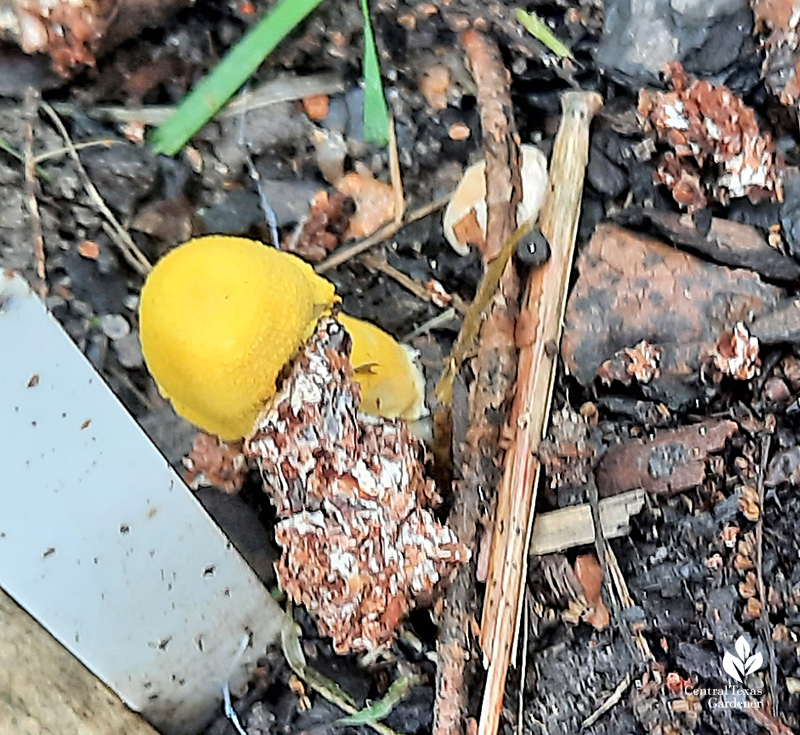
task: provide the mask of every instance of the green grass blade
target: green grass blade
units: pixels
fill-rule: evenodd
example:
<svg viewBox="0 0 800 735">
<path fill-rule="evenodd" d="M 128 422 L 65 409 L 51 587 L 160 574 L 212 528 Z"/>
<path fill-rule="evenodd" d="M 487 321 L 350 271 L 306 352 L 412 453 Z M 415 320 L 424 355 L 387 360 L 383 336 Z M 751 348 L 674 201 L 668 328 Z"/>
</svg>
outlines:
<svg viewBox="0 0 800 735">
<path fill-rule="evenodd" d="M 383 90 L 378 54 L 370 18 L 368 0 L 360 0 L 364 20 L 363 35 L 363 48 L 364 107 L 363 124 L 365 142 L 385 146 L 389 140 L 389 113 Z"/>
<path fill-rule="evenodd" d="M 282 0 L 232 48 L 210 74 L 197 84 L 191 92 L 183 99 L 178 108 L 151 136 L 150 143 L 156 153 L 175 155 L 197 131 L 210 120 L 261 64 L 268 54 L 312 11 L 320 4 L 323 0 Z"/>
<path fill-rule="evenodd" d="M 518 22 L 532 35 L 543 44 L 552 52 L 561 58 L 567 58 L 574 59 L 571 51 L 536 14 L 527 12 L 521 9 L 517 9 L 516 14 Z"/>
<path fill-rule="evenodd" d="M 422 683 L 422 677 L 413 675 L 399 677 L 392 683 L 384 697 L 352 715 L 338 719 L 336 724 L 354 726 L 374 723 L 386 718 L 397 704 L 402 701 L 414 686 Z"/>
</svg>

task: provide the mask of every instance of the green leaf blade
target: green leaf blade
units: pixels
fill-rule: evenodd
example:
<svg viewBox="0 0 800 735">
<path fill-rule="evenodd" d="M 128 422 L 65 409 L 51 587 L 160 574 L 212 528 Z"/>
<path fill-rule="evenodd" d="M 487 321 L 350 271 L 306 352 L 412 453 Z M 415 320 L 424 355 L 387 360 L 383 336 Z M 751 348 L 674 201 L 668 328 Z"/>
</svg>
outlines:
<svg viewBox="0 0 800 735">
<path fill-rule="evenodd" d="M 549 50 L 560 58 L 574 59 L 571 51 L 553 32 L 539 16 L 534 13 L 527 12 L 519 7 L 516 12 L 516 17 L 518 21 L 523 27 Z"/>
<path fill-rule="evenodd" d="M 370 18 L 368 0 L 360 0 L 364 20 L 363 35 L 363 65 L 364 99 L 363 129 L 365 142 L 385 146 L 389 140 L 389 131 L 390 121 L 388 107 L 384 95 L 377 49 Z"/>
<path fill-rule="evenodd" d="M 323 0 L 282 0 L 228 52 L 219 64 L 184 97 L 177 109 L 152 135 L 149 142 L 154 152 L 172 156 L 179 152 L 195 133 L 202 128 L 259 67 L 264 60 L 291 31 L 311 13 Z"/>
</svg>

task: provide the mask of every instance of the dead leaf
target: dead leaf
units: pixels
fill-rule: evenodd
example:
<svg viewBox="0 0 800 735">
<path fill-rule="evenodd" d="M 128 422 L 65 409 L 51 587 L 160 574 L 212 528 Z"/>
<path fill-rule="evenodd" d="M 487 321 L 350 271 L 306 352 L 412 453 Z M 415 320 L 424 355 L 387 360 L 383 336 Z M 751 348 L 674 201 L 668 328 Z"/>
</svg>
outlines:
<svg viewBox="0 0 800 735">
<path fill-rule="evenodd" d="M 361 238 L 369 235 L 394 218 L 395 208 L 394 191 L 390 184 L 378 181 L 365 166 L 357 163 L 355 172 L 351 172 L 340 179 L 336 185 L 337 190 L 352 199 L 356 205 L 356 212 L 351 218 L 346 234 L 347 238 Z"/>
<path fill-rule="evenodd" d="M 420 91 L 429 106 L 432 110 L 437 111 L 444 110 L 447 106 L 447 94 L 450 84 L 450 72 L 447 66 L 439 63 L 428 68 L 420 81 L 419 85 Z"/>
</svg>

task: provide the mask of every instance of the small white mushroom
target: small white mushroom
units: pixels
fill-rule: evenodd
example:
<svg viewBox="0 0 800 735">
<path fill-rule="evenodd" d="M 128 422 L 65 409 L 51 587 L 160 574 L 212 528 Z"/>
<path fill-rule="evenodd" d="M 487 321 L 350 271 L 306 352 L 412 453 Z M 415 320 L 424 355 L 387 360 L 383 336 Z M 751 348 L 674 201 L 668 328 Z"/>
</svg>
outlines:
<svg viewBox="0 0 800 735">
<path fill-rule="evenodd" d="M 453 248 L 461 255 L 468 255 L 470 244 L 478 244 L 474 241 L 477 234 L 476 224 L 485 239 L 487 224 L 487 213 L 485 171 L 485 162 L 482 160 L 467 168 L 444 213 L 443 226 L 445 237 Z M 548 182 L 547 161 L 543 153 L 534 145 L 526 144 L 521 146 L 521 164 L 522 198 L 517 211 L 518 224 L 535 220 L 546 196 Z M 472 223 L 466 218 L 472 217 Z"/>
</svg>

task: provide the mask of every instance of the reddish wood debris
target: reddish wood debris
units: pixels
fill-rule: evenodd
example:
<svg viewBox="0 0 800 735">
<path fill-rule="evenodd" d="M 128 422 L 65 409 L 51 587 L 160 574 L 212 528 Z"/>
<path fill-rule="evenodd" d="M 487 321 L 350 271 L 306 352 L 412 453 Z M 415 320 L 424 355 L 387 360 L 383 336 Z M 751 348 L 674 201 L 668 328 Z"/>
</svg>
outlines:
<svg viewBox="0 0 800 735">
<path fill-rule="evenodd" d="M 285 240 L 282 249 L 292 252 L 311 262 L 318 262 L 322 260 L 343 241 L 351 218 L 355 211 L 355 203 L 352 198 L 340 192 L 334 192 L 331 196 L 325 191 L 320 191 L 314 198 L 307 218 L 298 232 Z"/>
<path fill-rule="evenodd" d="M 710 357 L 716 380 L 726 376 L 739 380 L 748 380 L 757 375 L 760 365 L 758 339 L 751 336 L 746 326 L 740 322 L 735 325 L 731 331 L 721 335 Z"/>
<path fill-rule="evenodd" d="M 699 209 L 714 201 L 725 203 L 731 198 L 748 196 L 753 202 L 774 197 L 779 186 L 776 178 L 774 144 L 770 134 L 761 132 L 753 110 L 747 106 L 724 85 L 714 85 L 704 80 L 691 80 L 677 61 L 668 68 L 673 91 L 665 92 L 642 90 L 639 99 L 639 114 L 647 128 L 654 129 L 660 139 L 673 149 L 664 155 L 657 170 L 657 180 L 669 187 L 676 202 L 692 210 Z M 717 179 L 708 185 L 704 179 L 703 173 L 710 163 L 716 167 Z"/>
<path fill-rule="evenodd" d="M 552 553 L 535 559 L 534 564 L 538 572 L 537 577 L 548 586 L 539 591 L 542 602 L 560 608 L 563 620 L 572 625 L 577 625 L 582 622 L 588 623 L 598 630 L 604 630 L 610 623 L 610 612 L 602 598 L 602 588 L 603 572 L 595 556 L 591 554 L 579 555 L 572 566 L 564 553 Z"/>
<path fill-rule="evenodd" d="M 769 313 L 781 302 L 782 290 L 764 283 L 752 272 L 713 265 L 650 238 L 639 236 L 613 225 L 600 225 L 578 260 L 579 277 L 571 293 L 565 319 L 562 353 L 567 370 L 586 386 L 593 381 L 604 362 L 618 354 L 628 361 L 626 350 L 645 340 L 660 351 L 658 371 L 645 388 L 665 390 L 672 404 L 698 396 L 701 370 L 705 370 L 718 350 L 718 342 L 723 335 L 731 334 L 737 323 L 750 324 L 761 315 Z M 623 365 L 617 373 L 627 375 L 627 368 Z"/>
<path fill-rule="evenodd" d="M 54 70 L 65 77 L 83 66 L 94 64 L 98 55 L 128 38 L 135 36 L 145 27 L 158 25 L 182 6 L 189 5 L 192 0 L 69 0 L 16 0 L 5 4 L 4 13 L 0 13 L 0 39 L 14 41 L 27 54 L 41 53 L 49 56 Z"/>
<path fill-rule="evenodd" d="M 738 431 L 737 423 L 727 420 L 708 420 L 697 424 L 670 430 L 657 432 L 653 440 L 634 439 L 611 448 L 600 463 L 596 475 L 599 494 L 605 497 L 638 488 L 657 494 L 670 495 L 700 486 L 704 481 L 708 454 L 721 451 L 730 437 Z"/>
<path fill-rule="evenodd" d="M 336 652 L 370 651 L 393 640 L 397 626 L 416 601 L 428 601 L 470 553 L 450 529 L 437 521 L 428 508 L 438 499 L 433 482 L 424 476 L 424 448 L 404 423 L 369 417 L 358 413 L 359 392 L 348 357 L 349 337 L 335 319 L 323 319 L 260 419 L 255 433 L 246 443 L 246 453 L 258 461 L 265 484 L 281 520 L 276 526 L 276 538 L 283 551 L 277 570 L 280 586 L 295 602 L 304 604 L 317 619 L 321 633 L 332 637 Z"/>
<path fill-rule="evenodd" d="M 766 33 L 763 45 L 765 51 L 762 69 L 765 81 L 770 90 L 779 97 L 783 105 L 795 105 L 800 99 L 800 55 L 798 51 L 800 40 L 798 29 L 800 22 L 800 0 L 750 0 L 755 20 L 757 30 Z"/>
<path fill-rule="evenodd" d="M 627 347 L 616 352 L 614 356 L 602 364 L 598 370 L 598 375 L 602 381 L 608 385 L 615 381 L 629 386 L 634 380 L 642 384 L 647 384 L 659 375 L 659 362 L 661 358 L 661 350 L 644 339 L 632 347 Z"/>
<path fill-rule="evenodd" d="M 194 490 L 206 486 L 215 487 L 229 494 L 237 493 L 244 484 L 248 471 L 247 459 L 242 452 L 241 443 L 227 444 L 217 437 L 200 432 L 195 438 L 191 452 L 183 461 L 186 471 L 184 478 L 186 483 Z"/>
<path fill-rule="evenodd" d="M 589 420 L 581 414 L 574 411 L 567 405 L 553 412 L 547 436 L 541 442 L 538 453 L 552 488 L 584 486 L 588 483 L 598 451 L 598 442 L 591 437 L 591 428 Z"/>
</svg>

